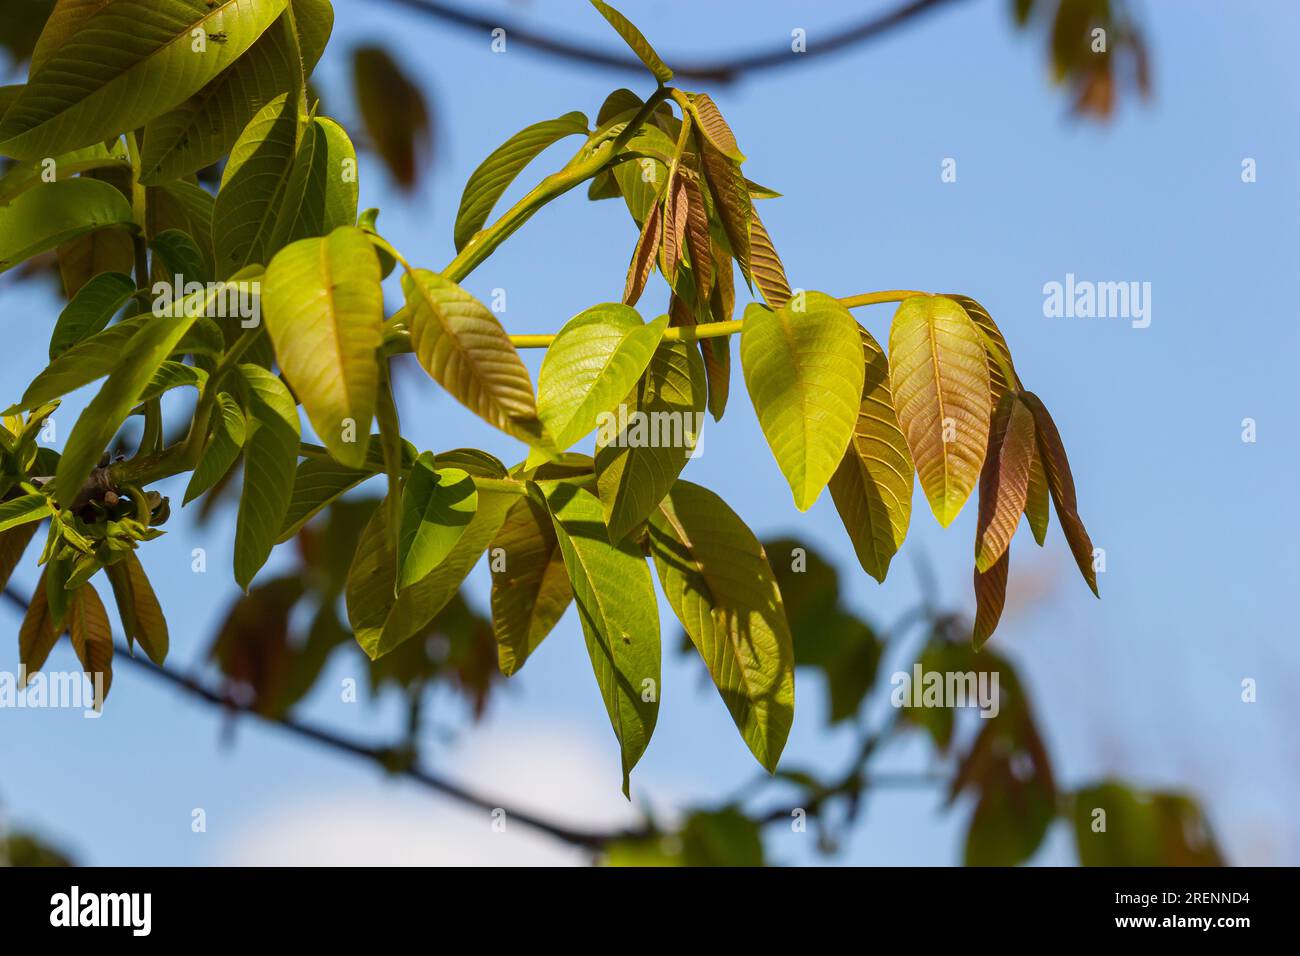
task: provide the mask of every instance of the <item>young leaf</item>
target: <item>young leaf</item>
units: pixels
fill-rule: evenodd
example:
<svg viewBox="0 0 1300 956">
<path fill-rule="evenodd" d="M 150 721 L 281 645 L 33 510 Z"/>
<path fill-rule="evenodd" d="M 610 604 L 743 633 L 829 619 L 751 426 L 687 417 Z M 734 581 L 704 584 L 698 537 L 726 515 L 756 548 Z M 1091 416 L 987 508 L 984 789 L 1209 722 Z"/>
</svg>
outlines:
<svg viewBox="0 0 1300 956">
<path fill-rule="evenodd" d="M 598 494 L 612 539 L 620 540 L 646 519 L 667 493 L 693 453 L 698 440 L 706 392 L 705 372 L 702 358 L 692 343 L 661 341 L 644 374 L 615 414 L 611 413 L 598 434 L 595 461 Z"/>
<path fill-rule="evenodd" d="M 229 153 L 238 136 L 260 108 L 280 94 L 294 92 L 319 57 L 332 28 L 333 12 L 328 0 L 293 0 L 292 6 L 298 34 L 295 38 L 287 10 L 229 68 L 176 108 L 151 120 L 146 126 L 141 159 L 141 182 L 152 185 L 184 177 L 216 162 Z"/>
<path fill-rule="evenodd" d="M 846 308 L 835 299 L 820 292 L 807 292 L 775 311 L 752 302 L 746 309 L 739 352 L 746 384 L 765 437 L 793 493 L 796 507 L 803 512 L 810 508 L 835 471 L 853 434 L 861 403 L 865 373 L 863 346 L 858 324 Z"/>
<path fill-rule="evenodd" d="M 49 565 L 40 576 L 19 629 L 19 641 L 20 663 L 28 679 L 41 669 L 63 630 L 55 624 L 51 615 L 47 592 L 47 581 L 49 577 Z"/>
<path fill-rule="evenodd" d="M 683 260 L 686 242 L 686 231 L 690 215 L 689 204 L 689 196 L 684 175 L 673 175 L 670 181 L 663 211 L 663 232 L 662 249 L 663 271 L 666 279 L 670 285 L 675 285 L 678 266 Z"/>
<path fill-rule="evenodd" d="M 599 501 L 589 491 L 559 482 L 546 490 L 546 498 L 572 588 L 587 646 L 601 694 L 622 753 L 623 793 L 630 798 L 630 773 L 647 746 L 657 719 L 660 694 L 660 632 L 652 581 L 645 559 L 635 544 L 627 540 L 613 544 L 604 525 Z"/>
<path fill-rule="evenodd" d="M 1025 510 L 1035 437 L 1033 414 L 1015 393 L 1006 392 L 994 412 L 986 458 L 980 480 L 980 492 L 976 547 L 976 569 L 981 572 L 988 571 L 1006 550 Z"/>
<path fill-rule="evenodd" d="M 687 95 L 687 106 L 696 124 L 704 133 L 709 143 L 731 161 L 739 164 L 744 162 L 746 158 L 739 148 L 734 134 L 712 99 L 705 93 L 695 93 Z"/>
<path fill-rule="evenodd" d="M 140 330 L 155 317 L 150 314 L 137 316 L 110 326 L 73 345 L 54 359 L 29 385 L 20 400 L 9 411 L 29 410 L 64 395 L 109 374 L 121 361 L 123 356 L 134 350 L 127 345 Z"/>
<path fill-rule="evenodd" d="M 1020 389 L 1019 381 L 1016 375 L 1009 348 L 1001 332 L 985 308 L 973 298 L 963 295 L 947 295 L 960 304 L 982 333 L 989 369 L 991 396 L 991 407 L 996 408 L 1002 396 L 1008 389 Z M 1012 377 L 1009 383 L 1007 376 L 1008 371 Z"/>
<path fill-rule="evenodd" d="M 245 364 L 238 366 L 245 392 L 248 428 L 245 452 L 245 471 L 237 518 L 234 563 L 236 581 L 246 593 L 254 576 L 268 558 L 284 520 L 292 491 L 300 434 L 299 418 L 293 397 L 277 376 L 260 366 Z"/>
<path fill-rule="evenodd" d="M 498 646 L 498 663 L 502 673 L 510 677 L 520 669 L 565 612 L 573 597 L 554 527 L 545 508 L 530 496 L 523 496 L 510 510 L 503 525 L 489 547 L 490 556 L 501 555 L 500 564 L 493 556 L 491 603 L 493 626 Z"/>
<path fill-rule="evenodd" d="M 225 277 L 250 264 L 266 264 L 275 250 L 271 245 L 277 216 L 294 163 L 299 124 L 296 104 L 283 94 L 266 104 L 245 127 L 231 151 L 212 210 L 212 236 L 216 257 L 216 272 L 219 277 Z"/>
<path fill-rule="evenodd" d="M 238 59 L 285 8 L 287 0 L 213 0 L 212 4 L 183 0 L 122 0 L 98 5 L 86 17 L 78 16 L 75 29 L 57 44 L 46 44 L 47 55 L 31 71 L 28 82 L 0 121 L 0 154 L 22 159 L 53 156 L 111 138 L 123 130 L 135 129 L 187 99 Z M 204 37 L 205 49 L 201 54 L 192 49 L 198 35 Z"/>
<path fill-rule="evenodd" d="M 623 296 L 623 303 L 631 307 L 638 301 L 654 268 L 663 235 L 663 209 L 657 202 L 650 209 L 638 237 L 629 266 Z"/>
<path fill-rule="evenodd" d="M 750 237 L 751 272 L 754 283 L 769 306 L 775 309 L 782 306 L 791 298 L 792 292 L 784 271 L 784 267 L 756 210 L 751 208 Z"/>
<path fill-rule="evenodd" d="M 23 495 L 0 503 L 0 532 L 45 519 L 53 515 L 55 511 L 46 495 L 37 493 Z"/>
<path fill-rule="evenodd" d="M 677 179 L 681 181 L 686 193 L 685 205 L 686 209 L 685 237 L 692 272 L 695 282 L 697 300 L 701 303 L 708 303 L 714 282 L 713 244 L 710 233 L 707 210 L 700 185 L 693 170 L 682 169 Z"/>
<path fill-rule="evenodd" d="M 1078 514 L 1075 488 L 1067 456 L 1059 433 L 1052 418 L 1039 398 L 1032 393 L 1024 392 L 1021 397 L 1033 414 L 1037 440 L 1037 450 L 1043 465 L 1051 495 L 1060 524 L 1081 573 L 1095 595 L 1099 596 L 1096 574 L 1093 564 L 1093 546 L 1081 519 Z"/>
<path fill-rule="evenodd" d="M 587 117 L 579 112 L 571 112 L 557 118 L 534 124 L 517 133 L 490 154 L 471 174 L 461 198 L 454 229 L 454 240 L 457 251 L 462 250 L 483 227 L 497 201 L 522 170 L 540 153 L 559 140 L 571 135 L 585 135 L 588 131 Z"/>
<path fill-rule="evenodd" d="M 619 34 L 636 55 L 662 85 L 671 81 L 673 73 L 661 59 L 638 29 L 618 11 L 602 0 L 591 0 L 593 5 Z"/>
<path fill-rule="evenodd" d="M 289 175 L 283 201 L 278 211 L 275 230 L 269 249 L 278 250 L 291 243 L 309 237 L 324 236 L 341 227 L 354 225 L 357 221 L 358 189 L 356 152 L 351 141 L 341 126 L 328 118 L 314 117 L 305 129 Z"/>
<path fill-rule="evenodd" d="M 183 505 L 187 504 L 213 487 L 229 471 L 246 441 L 246 422 L 244 414 L 237 401 L 230 394 L 222 392 L 217 398 L 218 406 L 214 409 L 212 436 L 184 492 Z"/>
<path fill-rule="evenodd" d="M 302 403 L 317 434 L 339 463 L 356 468 L 364 463 L 375 408 L 379 374 L 375 354 L 383 339 L 383 302 L 378 259 L 367 236 L 354 226 L 343 226 L 323 238 L 302 239 L 279 251 L 268 266 L 262 292 L 263 316 L 284 376 Z"/>
<path fill-rule="evenodd" d="M 542 361 L 538 381 L 538 414 L 554 444 L 554 452 L 566 450 L 597 426 L 599 414 L 609 411 L 627 395 L 647 367 L 668 323 L 665 315 L 646 325 L 632 307 L 610 303 L 591 307 L 570 320 L 557 335 Z M 529 468 L 548 459 L 553 453 L 535 447 L 529 456 Z"/>
<path fill-rule="evenodd" d="M 994 632 L 1004 609 L 1009 565 L 1009 549 L 1008 547 L 987 571 L 974 570 L 974 579 L 977 607 L 972 639 L 974 647 L 978 649 L 984 645 Z"/>
<path fill-rule="evenodd" d="M 1031 451 L 1031 457 L 1025 515 L 1036 543 L 1041 547 L 1044 543 L 1050 519 L 1050 494 L 1042 457 L 1037 447 L 1036 428 L 1035 437 Z"/>
<path fill-rule="evenodd" d="M 741 735 L 759 763 L 770 772 L 774 772 L 792 723 L 794 710 L 794 649 L 779 591 L 761 544 L 739 517 L 713 491 L 679 480 L 650 519 L 650 543 L 658 575 L 667 599 L 705 663 Z"/>
<path fill-rule="evenodd" d="M 417 269 L 402 275 L 413 351 L 423 368 L 462 404 L 500 430 L 531 443 L 544 440 L 529 374 L 496 316 L 475 298 L 453 282 L 427 270 Z"/>
<path fill-rule="evenodd" d="M 905 438 L 898 424 L 890 388 L 888 364 L 884 351 L 866 330 L 859 328 L 865 359 L 865 375 L 861 401 L 853 438 L 829 484 L 830 492 L 863 569 L 878 581 L 883 582 L 893 556 L 902 545 L 910 522 L 914 468 Z"/>
<path fill-rule="evenodd" d="M 0 204 L 0 274 L 30 258 L 93 230 L 114 226 L 130 227 L 133 220 L 131 207 L 121 192 L 106 182 L 91 178 L 80 177 L 45 184 L 25 192 L 7 204 Z"/>
<path fill-rule="evenodd" d="M 151 661 L 159 666 L 163 665 L 169 649 L 169 632 L 161 607 L 141 563 L 132 551 L 121 560 L 108 566 L 106 572 L 112 587 L 128 644 L 139 643 Z"/>
<path fill-rule="evenodd" d="M 750 229 L 753 207 L 744 178 L 735 164 L 705 142 L 702 149 L 701 162 L 703 172 L 714 200 L 715 213 L 721 221 L 731 252 L 747 281 L 751 275 L 751 260 Z"/>
<path fill-rule="evenodd" d="M 398 536 L 396 589 L 400 591 L 411 586 L 431 573 L 446 559 L 464 534 L 477 509 L 478 495 L 472 478 L 459 468 L 436 468 L 434 454 L 426 451 L 416 459 L 406 480 L 401 499 L 401 522 Z"/>
<path fill-rule="evenodd" d="M 112 682 L 112 662 L 114 648 L 111 627 L 103 604 L 92 585 L 83 583 L 72 593 L 67 614 L 68 631 L 72 645 L 85 673 L 92 680 L 92 685 L 102 690 L 95 702 L 96 709 L 101 707 L 109 692 Z"/>
<path fill-rule="evenodd" d="M 986 453 L 991 410 L 988 364 L 980 331 L 959 304 L 942 296 L 914 296 L 902 302 L 891 324 L 889 350 L 890 379 L 895 409 L 928 501 L 940 525 L 946 527 L 956 517 L 976 484 Z"/>
</svg>

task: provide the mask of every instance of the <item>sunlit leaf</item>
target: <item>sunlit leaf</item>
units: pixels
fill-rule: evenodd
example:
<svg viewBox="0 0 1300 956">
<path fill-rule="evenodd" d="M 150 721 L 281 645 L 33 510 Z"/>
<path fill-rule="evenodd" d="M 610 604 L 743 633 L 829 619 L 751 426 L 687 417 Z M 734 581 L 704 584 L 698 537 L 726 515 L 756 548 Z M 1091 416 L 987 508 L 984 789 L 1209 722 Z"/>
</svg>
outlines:
<svg viewBox="0 0 1300 956">
<path fill-rule="evenodd" d="M 663 236 L 663 208 L 656 202 L 649 210 L 638 237 L 628 269 L 623 296 L 623 303 L 632 307 L 638 301 L 654 268 Z"/>
<path fill-rule="evenodd" d="M 247 592 L 250 582 L 269 556 L 285 517 L 292 491 L 300 433 L 298 413 L 292 395 L 278 377 L 260 366 L 242 364 L 239 369 L 245 397 L 244 404 L 247 414 L 247 435 L 244 453 L 244 478 L 237 519 L 234 552 L 235 581 Z"/>
<path fill-rule="evenodd" d="M 1032 451 L 1025 509 L 1025 515 L 1036 543 L 1040 546 L 1044 544 L 1050 520 L 1050 494 L 1042 457 L 1037 447 L 1036 433 Z"/>
<path fill-rule="evenodd" d="M 22 193 L 8 204 L 0 204 L 0 272 L 4 272 L 34 256 L 91 231 L 108 227 L 129 227 L 133 223 L 131 206 L 119 191 L 107 183 L 96 179 L 80 177 L 45 184 Z"/>
<path fill-rule="evenodd" d="M 860 329 L 865 361 L 864 385 L 853 439 L 829 483 L 830 492 L 863 569 L 878 581 L 884 581 L 893 556 L 902 545 L 910 522 L 914 469 L 906 441 L 898 424 L 890 388 L 888 362 L 882 348 L 865 329 Z"/>
<path fill-rule="evenodd" d="M 517 133 L 490 154 L 472 173 L 463 192 L 456 218 L 454 235 L 456 250 L 461 250 L 485 224 L 495 204 L 522 169 L 544 150 L 564 137 L 588 133 L 587 117 L 579 112 L 572 112 L 555 119 L 536 123 Z"/>
<path fill-rule="evenodd" d="M 492 568 L 491 608 L 500 670 L 508 677 L 517 672 L 558 621 L 572 600 L 572 592 L 553 524 L 545 508 L 530 496 L 524 496 L 514 505 L 489 549 Z"/>
<path fill-rule="evenodd" d="M 602 0 L 592 0 L 593 5 L 619 34 L 636 55 L 661 84 L 665 84 L 672 80 L 673 73 L 661 59 L 638 29 L 618 11 Z"/>
<path fill-rule="evenodd" d="M 55 513 L 48 498 L 42 494 L 25 494 L 0 503 L 0 532 L 45 519 Z"/>
<path fill-rule="evenodd" d="M 157 598 L 143 567 L 134 553 L 128 553 L 124 559 L 108 566 L 106 572 L 113 590 L 126 637 L 129 643 L 139 643 L 151 661 L 160 666 L 164 663 L 169 649 L 169 634 L 166 621 Z"/>
<path fill-rule="evenodd" d="M 629 540 L 611 544 L 599 501 L 585 490 L 561 483 L 548 488 L 546 494 L 599 689 L 621 750 L 624 794 L 630 797 L 630 773 L 647 746 L 656 723 L 661 692 L 659 623 L 650 571 L 640 550 Z"/>
<path fill-rule="evenodd" d="M 113 641 L 111 627 L 103 603 L 91 584 L 83 584 L 72 593 L 67 614 L 68 633 L 74 650 L 93 687 L 101 690 L 95 702 L 96 707 L 101 707 L 109 692 L 112 682 Z"/>
<path fill-rule="evenodd" d="M 243 447 L 246 437 L 246 422 L 244 414 L 237 401 L 227 393 L 220 393 L 217 400 L 217 406 L 214 410 L 212 434 L 199 462 L 192 474 L 184 494 L 183 504 L 187 504 L 210 489 L 229 471 Z"/>
<path fill-rule="evenodd" d="M 701 166 L 714 200 L 716 216 L 721 220 L 731 253 L 748 281 L 751 274 L 750 224 L 752 219 L 753 207 L 745 181 L 736 164 L 706 143 L 702 149 Z"/>
<path fill-rule="evenodd" d="M 987 571 L 1005 552 L 1025 510 L 1035 441 L 1035 427 L 1032 413 L 1016 393 L 1006 392 L 994 412 L 986 458 L 980 478 L 980 494 L 976 546 L 976 567 L 979 572 Z"/>
<path fill-rule="evenodd" d="M 17 163 L 0 177 L 0 203 L 8 203 L 21 193 L 34 187 L 45 185 L 54 180 L 63 180 L 91 170 L 110 169 L 129 174 L 130 166 L 125 149 L 119 140 L 114 140 L 111 144 L 97 143 L 60 156 Z M 0 105 L 0 117 L 4 108 Z"/>
<path fill-rule="evenodd" d="M 397 548 L 397 587 L 399 591 L 412 585 L 434 571 L 448 556 L 465 533 L 477 510 L 478 498 L 474 482 L 468 474 L 456 468 L 436 468 L 434 454 L 425 451 L 413 464 L 403 489 Z"/>
<path fill-rule="evenodd" d="M 771 773 L 776 767 L 794 716 L 794 650 L 779 592 L 762 546 L 750 530 L 719 496 L 700 486 L 679 480 L 650 519 L 650 545 L 664 594 L 705 663 L 741 735 L 759 763 Z"/>
<path fill-rule="evenodd" d="M 542 441 L 542 431 L 529 374 L 496 316 L 488 308 L 453 282 L 427 270 L 417 269 L 402 276 L 413 350 L 424 369 L 463 405 L 502 431 L 529 442 Z"/>
<path fill-rule="evenodd" d="M 366 457 L 370 430 L 375 411 L 379 372 L 375 355 L 383 339 L 383 300 L 378 259 L 366 234 L 352 226 L 344 226 L 321 238 L 303 239 L 278 251 L 267 269 L 262 291 L 263 317 L 284 376 L 303 405 L 314 428 L 332 455 L 343 465 L 360 468 Z"/>
<path fill-rule="evenodd" d="M 974 585 L 977 605 L 972 640 L 977 649 L 983 646 L 995 631 L 1004 610 L 1009 567 L 1009 546 L 1001 554 L 991 567 L 982 571 L 977 567 L 974 573 Z"/>
<path fill-rule="evenodd" d="M 692 93 L 687 98 L 688 107 L 699 129 L 703 131 L 710 144 L 730 160 L 736 163 L 745 162 L 745 156 L 740 150 L 732 130 L 711 98 L 705 93 Z"/>
<path fill-rule="evenodd" d="M 754 283 L 770 307 L 779 308 L 790 299 L 792 292 L 784 271 L 784 267 L 756 210 L 751 209 L 750 238 L 751 272 Z"/>
<path fill-rule="evenodd" d="M 283 0 L 118 0 L 98 6 L 57 44 L 49 43 L 28 81 L 0 122 L 0 154 L 26 160 L 55 155 L 109 139 L 122 131 L 137 128 L 187 99 L 239 58 L 286 7 Z M 203 39 L 203 52 L 195 52 L 195 29 Z"/>
<path fill-rule="evenodd" d="M 316 116 L 305 128 L 290 173 L 283 200 L 277 214 L 277 221 L 270 248 L 276 251 L 297 240 L 315 236 L 324 236 L 341 227 L 353 225 L 357 219 L 358 195 L 357 161 L 355 148 L 341 126 L 329 119 Z"/>
<path fill-rule="evenodd" d="M 62 632 L 62 628 L 57 627 L 51 615 L 47 592 L 47 582 L 49 571 L 48 565 L 40 576 L 19 629 L 19 661 L 28 678 L 41 669 Z"/>
<path fill-rule="evenodd" d="M 915 296 L 904 301 L 896 312 L 890 331 L 889 352 L 890 378 L 895 410 L 920 478 L 921 485 L 940 524 L 946 527 L 956 517 L 976 484 L 985 457 L 991 413 L 988 365 L 980 331 L 959 304 L 943 296 Z"/>
<path fill-rule="evenodd" d="M 858 324 L 839 301 L 819 292 L 806 292 L 775 311 L 753 302 L 746 310 L 740 346 L 740 356 L 746 384 L 764 434 L 776 460 L 788 482 L 797 508 L 804 512 L 813 504 L 838 466 L 853 435 L 860 408 L 865 374 L 863 348 Z"/>
</svg>

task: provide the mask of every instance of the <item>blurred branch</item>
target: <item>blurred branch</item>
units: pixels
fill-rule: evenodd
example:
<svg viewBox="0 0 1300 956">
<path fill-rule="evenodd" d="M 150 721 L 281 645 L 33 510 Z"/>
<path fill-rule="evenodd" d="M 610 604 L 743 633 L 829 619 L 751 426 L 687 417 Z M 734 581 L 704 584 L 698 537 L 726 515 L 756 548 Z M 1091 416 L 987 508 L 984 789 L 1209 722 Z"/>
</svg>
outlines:
<svg viewBox="0 0 1300 956">
<path fill-rule="evenodd" d="M 921 15 L 948 4 L 955 0 L 910 0 L 892 10 L 875 15 L 841 31 L 816 40 L 804 53 L 794 56 L 788 45 L 714 61 L 684 61 L 670 57 L 676 77 L 722 84 L 735 82 L 748 75 L 840 52 L 888 32 Z M 575 43 L 530 30 L 506 18 L 480 16 L 436 0 L 384 0 L 468 30 L 487 33 L 499 28 L 505 30 L 507 40 L 577 63 L 634 73 L 645 73 L 645 67 L 637 58 L 610 52 L 603 47 Z"/>
</svg>

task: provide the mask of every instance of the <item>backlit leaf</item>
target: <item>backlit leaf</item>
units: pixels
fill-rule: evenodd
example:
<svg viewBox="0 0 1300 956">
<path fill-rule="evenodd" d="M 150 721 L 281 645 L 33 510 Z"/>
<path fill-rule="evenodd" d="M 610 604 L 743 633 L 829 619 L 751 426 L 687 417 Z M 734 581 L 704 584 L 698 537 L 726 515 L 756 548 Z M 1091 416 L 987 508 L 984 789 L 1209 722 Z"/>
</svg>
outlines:
<svg viewBox="0 0 1300 956">
<path fill-rule="evenodd" d="M 21 193 L 34 187 L 48 184 L 51 176 L 56 180 L 68 179 L 81 173 L 101 169 L 114 169 L 129 175 L 130 166 L 125 149 L 119 140 L 114 140 L 111 144 L 97 143 L 57 157 L 52 157 L 16 164 L 0 177 L 0 203 L 8 203 Z M 0 117 L 4 109 L 0 107 Z"/>
<path fill-rule="evenodd" d="M 889 380 L 888 362 L 882 348 L 866 330 L 860 328 L 865 360 L 864 386 L 853 438 L 829 484 L 832 497 L 863 569 L 878 581 L 884 581 L 893 556 L 902 545 L 910 522 L 914 468 L 908 448 L 895 414 Z"/>
<path fill-rule="evenodd" d="M 836 470 L 853 435 L 861 403 L 865 374 L 862 341 L 858 324 L 842 303 L 820 292 L 807 292 L 775 311 L 752 302 L 746 309 L 739 351 L 746 384 L 763 433 L 793 493 L 796 507 L 802 511 L 809 509 Z"/>
<path fill-rule="evenodd" d="M 31 72 L 27 83 L 0 122 L 0 154 L 25 159 L 56 155 L 108 139 L 124 130 L 136 129 L 187 99 L 239 58 L 285 8 L 285 0 L 117 0 L 99 6 Z M 193 30 L 204 31 L 204 51 L 195 52 Z"/>
<path fill-rule="evenodd" d="M 0 533 L 23 525 L 50 517 L 54 512 L 48 498 L 42 494 L 26 494 L 0 503 Z"/>
<path fill-rule="evenodd" d="M 493 625 L 498 647 L 498 663 L 503 674 L 510 676 L 517 672 L 562 616 L 572 600 L 572 592 L 553 524 L 545 508 L 530 496 L 523 496 L 512 508 L 489 549 L 489 555 L 501 555 L 500 566 L 493 557 L 491 604 Z"/>
<path fill-rule="evenodd" d="M 1019 388 L 1009 348 L 1001 332 L 985 308 L 973 298 L 963 295 L 946 295 L 960 304 L 982 333 L 988 361 L 992 407 L 996 408 L 1003 394 L 1010 388 Z M 1012 380 L 1008 383 L 1007 372 L 1011 373 Z"/>
<path fill-rule="evenodd" d="M 647 367 L 668 323 L 665 315 L 646 325 L 632 307 L 610 303 L 591 307 L 570 320 L 557 335 L 543 359 L 538 378 L 538 414 L 554 444 L 554 452 L 565 451 L 597 426 L 600 413 L 614 410 L 618 402 L 624 399 Z M 552 456 L 549 452 L 534 448 L 528 459 L 530 468 Z"/>
<path fill-rule="evenodd" d="M 581 112 L 572 112 L 555 119 L 536 123 L 517 133 L 490 154 L 472 173 L 462 194 L 455 224 L 454 235 L 456 250 L 461 250 L 485 224 L 495 204 L 524 167 L 545 149 L 566 136 L 588 133 L 587 118 Z"/>
<path fill-rule="evenodd" d="M 133 551 L 122 560 L 108 566 L 106 572 L 112 587 L 128 643 L 138 643 L 152 662 L 161 667 L 169 651 L 169 634 L 167 624 L 156 595 L 143 568 Z"/>
<path fill-rule="evenodd" d="M 300 424 L 294 399 L 279 378 L 260 366 L 245 364 L 239 366 L 244 392 L 248 422 L 244 461 L 244 478 L 237 518 L 234 555 L 235 579 L 246 592 L 254 576 L 268 558 L 283 523 L 291 496 L 300 434 Z"/>
<path fill-rule="evenodd" d="M 496 316 L 484 305 L 453 282 L 427 270 L 417 269 L 402 276 L 413 349 L 422 367 L 456 399 L 492 425 L 524 441 L 537 442 L 543 438 L 529 373 Z"/>
<path fill-rule="evenodd" d="M 975 486 L 986 454 L 991 410 L 988 364 L 980 331 L 958 303 L 941 296 L 915 296 L 902 302 L 891 324 L 889 348 L 890 379 L 895 409 L 924 490 L 939 524 L 946 527 L 956 517 Z"/>
<path fill-rule="evenodd" d="M 794 650 L 779 591 L 761 544 L 739 517 L 713 491 L 679 480 L 651 518 L 650 544 L 663 591 L 707 667 L 741 735 L 761 765 L 774 772 L 792 723 L 794 708 Z"/>
<path fill-rule="evenodd" d="M 19 629 L 19 654 L 20 664 L 29 678 L 41 669 L 62 632 L 62 628 L 57 627 L 51 615 L 47 592 L 47 580 L 49 576 L 49 566 L 40 576 Z"/>
<path fill-rule="evenodd" d="M 673 73 L 661 59 L 638 29 L 618 11 L 602 0 L 592 0 L 593 5 L 619 34 L 636 55 L 662 85 L 672 80 Z"/>
<path fill-rule="evenodd" d="M 112 683 L 113 641 L 111 627 L 103 603 L 91 584 L 83 584 L 74 591 L 71 597 L 67 617 L 68 631 L 72 645 L 85 673 L 90 679 L 93 687 L 102 689 L 95 702 L 96 708 L 101 707 L 108 694 Z"/>
<path fill-rule="evenodd" d="M 698 442 L 706 393 L 705 373 L 702 358 L 692 342 L 660 342 L 645 372 L 619 408 L 606 419 L 598 434 L 595 461 L 598 494 L 609 531 L 615 540 L 624 537 L 649 516 L 669 490 L 691 456 Z"/>
<path fill-rule="evenodd" d="M 638 237 L 629 266 L 623 296 L 623 303 L 632 307 L 638 301 L 653 270 L 662 240 L 663 226 L 663 211 L 661 206 L 656 202 L 649 210 Z"/>
<path fill-rule="evenodd" d="M 0 274 L 34 256 L 93 230 L 109 227 L 130 227 L 133 219 L 130 205 L 122 194 L 110 184 L 96 179 L 80 177 L 45 184 L 22 193 L 6 205 L 0 205 Z"/>
<path fill-rule="evenodd" d="M 754 283 L 770 307 L 779 308 L 790 299 L 792 292 L 784 271 L 784 267 L 756 210 L 751 209 L 750 229 L 751 271 Z"/>
<path fill-rule="evenodd" d="M 731 253 L 748 281 L 751 274 L 750 226 L 753 209 L 747 186 L 736 164 L 706 143 L 702 150 L 702 168 L 715 203 L 715 213 L 722 223 Z"/>
<path fill-rule="evenodd" d="M 456 468 L 436 468 L 434 454 L 425 451 L 413 464 L 403 489 L 397 551 L 397 590 L 405 589 L 433 572 L 448 556 L 465 533 L 477 510 L 478 498 L 474 482 L 468 474 Z"/>
<path fill-rule="evenodd" d="M 1035 439 L 1035 427 L 1032 413 L 1015 393 L 1008 392 L 1003 395 L 994 413 L 986 459 L 980 479 L 980 494 L 976 546 L 976 566 L 979 571 L 987 571 L 1006 550 L 1025 510 Z"/>
<path fill-rule="evenodd" d="M 323 238 L 302 239 L 278 251 L 268 267 L 262 290 L 263 317 L 282 371 L 306 411 L 314 429 L 334 457 L 345 466 L 360 467 L 366 458 L 371 423 L 374 417 L 379 374 L 375 354 L 383 339 L 383 304 L 379 263 L 368 237 L 354 226 L 342 226 Z"/>
<path fill-rule="evenodd" d="M 660 642 L 659 623 L 650 571 L 638 547 L 626 539 L 616 545 L 610 542 L 599 501 L 591 493 L 568 484 L 555 484 L 545 494 L 572 587 L 587 647 L 606 710 L 621 748 L 624 796 L 630 796 L 630 773 L 647 746 L 656 723 L 660 696 Z"/>
<path fill-rule="evenodd" d="M 324 236 L 343 226 L 353 226 L 357 219 L 358 195 L 357 161 L 354 147 L 344 130 L 331 119 L 316 116 L 305 128 L 289 177 L 270 248 L 278 250 L 295 241 L 309 237 Z"/>
<path fill-rule="evenodd" d="M 1044 543 L 1050 520 L 1050 494 L 1042 457 L 1037 447 L 1037 438 L 1035 433 L 1035 440 L 1033 444 L 1025 510 L 1025 515 L 1036 543 L 1041 547 Z"/>
<path fill-rule="evenodd" d="M 688 107 L 697 125 L 704 133 L 710 144 L 730 160 L 736 163 L 744 163 L 745 157 L 739 148 L 732 131 L 711 97 L 703 93 L 695 93 L 688 96 Z"/>
<path fill-rule="evenodd" d="M 220 393 L 214 410 L 212 435 L 192 475 L 184 493 L 183 504 L 187 504 L 214 486 L 231 468 L 243 447 L 246 436 L 246 422 L 244 414 L 237 401 L 227 393 Z"/>
<path fill-rule="evenodd" d="M 974 628 L 972 639 L 975 649 L 981 648 L 993 634 L 999 622 L 1005 603 L 1009 566 L 1009 546 L 987 571 L 982 571 L 977 567 L 974 573 L 974 583 L 977 605 Z"/>
</svg>

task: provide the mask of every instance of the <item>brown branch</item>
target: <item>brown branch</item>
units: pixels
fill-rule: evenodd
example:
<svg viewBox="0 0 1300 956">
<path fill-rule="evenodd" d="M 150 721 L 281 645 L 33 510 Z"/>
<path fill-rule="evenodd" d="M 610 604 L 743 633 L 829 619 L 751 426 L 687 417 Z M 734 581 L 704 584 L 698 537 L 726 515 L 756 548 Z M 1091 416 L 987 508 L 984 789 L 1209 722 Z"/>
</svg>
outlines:
<svg viewBox="0 0 1300 956">
<path fill-rule="evenodd" d="M 667 57 L 677 77 L 726 85 L 752 74 L 840 52 L 885 33 L 917 17 L 955 0 L 911 0 L 892 10 L 869 18 L 811 43 L 805 53 L 795 54 L 786 46 L 734 56 L 715 61 L 685 61 Z M 557 57 L 586 65 L 628 72 L 645 73 L 645 66 L 636 57 L 611 52 L 606 48 L 577 43 L 545 35 L 499 17 L 493 18 L 473 14 L 438 0 L 386 0 L 392 3 L 465 29 L 487 34 L 498 27 L 505 30 L 507 40 Z"/>
</svg>

